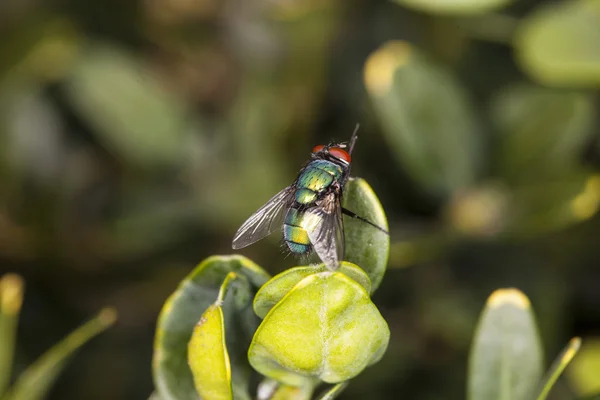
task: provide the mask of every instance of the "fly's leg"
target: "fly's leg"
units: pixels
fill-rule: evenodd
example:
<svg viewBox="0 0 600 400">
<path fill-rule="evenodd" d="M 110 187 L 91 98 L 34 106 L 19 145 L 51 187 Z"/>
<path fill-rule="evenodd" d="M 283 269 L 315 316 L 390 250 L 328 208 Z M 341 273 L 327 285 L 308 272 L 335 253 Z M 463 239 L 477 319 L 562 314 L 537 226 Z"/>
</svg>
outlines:
<svg viewBox="0 0 600 400">
<path fill-rule="evenodd" d="M 342 213 L 352 218 L 357 219 L 370 225 L 383 232 L 389 236 L 389 232 L 370 221 L 364 218 L 345 208 L 342 208 Z"/>
</svg>

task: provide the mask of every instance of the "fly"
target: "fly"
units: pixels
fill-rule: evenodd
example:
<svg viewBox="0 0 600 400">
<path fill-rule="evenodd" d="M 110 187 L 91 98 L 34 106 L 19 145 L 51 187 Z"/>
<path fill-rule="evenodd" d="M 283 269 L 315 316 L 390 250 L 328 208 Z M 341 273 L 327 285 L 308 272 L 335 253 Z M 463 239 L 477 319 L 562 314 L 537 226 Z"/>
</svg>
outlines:
<svg viewBox="0 0 600 400">
<path fill-rule="evenodd" d="M 313 250 L 331 271 L 337 269 L 344 256 L 344 237 L 343 214 L 362 221 L 387 234 L 385 229 L 341 206 L 344 187 L 350 175 L 351 156 L 357 137 L 358 124 L 349 142 L 315 146 L 312 151 L 311 158 L 302 168 L 294 182 L 274 196 L 243 223 L 235 235 L 232 244 L 233 249 L 243 248 L 271 234 L 274 230 L 283 227 L 283 236 L 286 244 L 291 252 L 300 255 L 307 255 Z"/>
</svg>

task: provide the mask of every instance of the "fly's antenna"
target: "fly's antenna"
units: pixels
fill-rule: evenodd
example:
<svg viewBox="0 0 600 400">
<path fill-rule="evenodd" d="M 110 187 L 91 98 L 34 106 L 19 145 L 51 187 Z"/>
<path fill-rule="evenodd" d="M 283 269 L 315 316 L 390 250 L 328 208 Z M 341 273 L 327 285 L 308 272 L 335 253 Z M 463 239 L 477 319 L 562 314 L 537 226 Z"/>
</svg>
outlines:
<svg viewBox="0 0 600 400">
<path fill-rule="evenodd" d="M 361 124 L 357 123 L 353 133 L 349 142 L 349 148 L 348 153 L 351 154 L 352 154 L 353 149 L 357 139 L 357 133 Z"/>
</svg>

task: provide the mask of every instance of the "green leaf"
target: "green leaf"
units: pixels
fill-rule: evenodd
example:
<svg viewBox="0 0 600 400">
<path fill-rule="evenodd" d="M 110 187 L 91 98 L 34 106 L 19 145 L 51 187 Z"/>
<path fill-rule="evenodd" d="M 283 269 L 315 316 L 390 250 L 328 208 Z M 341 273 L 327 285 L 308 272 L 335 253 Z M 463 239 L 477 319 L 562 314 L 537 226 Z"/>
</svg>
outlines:
<svg viewBox="0 0 600 400">
<path fill-rule="evenodd" d="M 334 386 L 318 397 L 318 400 L 332 400 L 338 397 L 348 385 L 350 381 L 346 381 L 338 384 Z"/>
<path fill-rule="evenodd" d="M 600 87 L 600 25 L 600 0 L 576 0 L 549 4 L 541 7 L 524 20 L 516 34 L 514 43 L 517 59 L 523 69 L 538 81 L 548 85 L 565 86 Z"/>
<path fill-rule="evenodd" d="M 492 118 L 500 133 L 499 162 L 502 176 L 512 182 L 538 182 L 548 177 L 554 178 L 558 175 L 579 166 L 579 160 L 593 132 L 594 114 L 594 105 L 590 96 L 582 93 L 561 91 L 522 84 L 512 86 L 500 92 L 492 102 Z"/>
<path fill-rule="evenodd" d="M 600 176 L 584 171 L 575 171 L 549 182 L 540 182 L 519 186 L 512 191 L 510 207 L 511 211 L 508 232 L 521 237 L 531 237 L 538 234 L 562 229 L 569 225 L 589 219 L 598 211 L 600 204 Z"/>
<path fill-rule="evenodd" d="M 338 383 L 353 378 L 369 365 L 378 361 L 383 355 L 387 347 L 390 333 L 387 324 L 363 287 L 343 273 L 328 271 L 309 275 L 294 286 L 269 312 L 254 335 L 248 354 L 251 365 L 258 371 L 266 376 L 292 386 L 304 386 L 307 380 L 319 380 L 329 383 Z"/>
<path fill-rule="evenodd" d="M 269 275 L 250 260 L 242 256 L 214 256 L 206 259 L 189 274 L 165 303 L 158 318 L 155 340 L 153 362 L 153 374 L 156 391 L 165 400 L 197 399 L 193 376 L 188 364 L 188 346 L 194 327 L 206 309 L 215 302 L 219 294 L 220 288 L 227 275 L 231 272 L 245 276 L 253 288 L 259 288 L 269 279 Z M 246 302 L 247 306 L 241 311 L 225 316 L 225 326 L 236 336 L 240 336 L 241 341 L 251 337 L 259 321 L 252 311 L 249 298 L 242 297 L 235 300 L 240 303 Z M 232 368 L 247 368 L 244 364 L 234 365 L 232 359 Z M 230 323 L 235 314 L 236 322 Z"/>
<path fill-rule="evenodd" d="M 344 217 L 345 245 L 345 260 L 349 261 L 363 269 L 367 274 L 371 282 L 370 294 L 372 294 L 379 286 L 384 276 L 388 261 L 390 248 L 390 236 L 359 220 Z M 374 192 L 367 182 L 360 178 L 351 178 L 347 183 L 344 189 L 343 202 L 343 207 L 372 222 L 382 228 L 388 230 L 388 222 L 382 206 Z"/>
<path fill-rule="evenodd" d="M 585 340 L 576 358 L 572 361 L 567 370 L 567 375 L 571 386 L 576 394 L 580 396 L 589 396 L 593 394 L 600 393 L 600 381 L 598 378 L 600 375 L 600 337 L 590 337 Z"/>
<path fill-rule="evenodd" d="M 16 333 L 19 315 L 23 298 L 23 281 L 20 276 L 13 274 L 5 274 L 0 281 L 0 396 L 5 393 L 10 382 L 13 364 L 13 359 L 16 342 Z"/>
<path fill-rule="evenodd" d="M 530 400 L 534 395 L 542 375 L 542 350 L 534 317 L 531 310 L 529 299 L 517 289 L 501 289 L 494 292 L 489 298 L 480 318 L 470 353 L 468 383 L 468 400 Z"/>
<path fill-rule="evenodd" d="M 578 352 L 581 345 L 581 339 L 577 337 L 571 340 L 561 354 L 557 358 L 553 364 L 544 381 L 539 394 L 536 400 L 545 400 L 556 382 L 564 370 Z M 595 375 L 596 380 L 598 375 Z"/>
<path fill-rule="evenodd" d="M 38 9 L 33 12 L 24 14 L 12 21 L 2 21 L 10 23 L 3 24 L 3 38 L 2 57 L 0 57 L 0 81 L 28 79 L 45 80 L 52 80 L 60 78 L 68 69 L 75 58 L 78 49 L 79 35 L 71 21 L 58 15 L 48 14 L 46 10 Z"/>
<path fill-rule="evenodd" d="M 103 310 L 93 319 L 83 325 L 49 350 L 24 371 L 19 377 L 6 396 L 1 399 L 6 400 L 39 400 L 44 398 L 55 380 L 64 367 L 65 363 L 72 354 L 93 337 L 99 334 L 112 325 L 116 319 L 116 310 L 108 308 Z"/>
<path fill-rule="evenodd" d="M 229 343 L 226 339 L 225 319 L 223 309 L 227 307 L 238 307 L 242 309 L 248 301 L 250 293 L 250 289 L 247 279 L 243 276 L 230 272 L 225 279 L 216 302 L 205 311 L 194 328 L 191 338 L 188 344 L 188 360 L 194 379 L 196 390 L 203 400 L 225 400 L 234 398 L 234 392 L 236 399 L 249 399 L 248 389 L 244 384 L 248 377 L 241 374 L 245 371 L 238 369 L 232 372 L 228 348 L 232 348 L 233 343 Z M 226 294 L 231 296 L 232 290 L 236 290 L 233 301 L 225 302 Z M 232 378 L 238 385 L 232 388 Z M 227 329 L 234 330 L 231 326 Z"/>
<path fill-rule="evenodd" d="M 140 64 L 133 56 L 114 48 L 106 47 L 92 47 L 72 70 L 66 82 L 66 93 L 73 106 L 97 132 L 107 148 L 123 160 L 142 167 L 151 167 L 157 165 L 179 165 L 186 151 L 186 137 L 191 126 L 182 102 L 162 89 L 157 80 L 150 72 L 147 66 Z"/>
<path fill-rule="evenodd" d="M 436 14 L 449 15 L 471 15 L 484 13 L 498 9 L 512 2 L 512 0 L 393 0 L 396 2 L 407 7 L 420 11 Z"/>
<path fill-rule="evenodd" d="M 317 273 L 329 271 L 325 264 L 311 266 L 304 266 L 291 268 L 277 275 L 263 285 L 257 293 L 254 299 L 253 306 L 255 312 L 260 318 L 264 318 L 271 309 L 299 282 L 308 276 Z M 362 269 L 355 265 L 347 262 L 343 262 L 337 272 L 342 273 L 351 278 L 358 283 L 369 293 L 371 288 L 371 283 L 368 277 Z"/>
<path fill-rule="evenodd" d="M 481 143 L 475 116 L 466 93 L 451 73 L 429 60 L 410 44 L 400 41 L 392 41 L 385 44 L 368 57 L 364 70 L 365 84 L 388 142 L 399 163 L 414 180 L 435 196 L 446 196 L 455 191 L 469 186 L 477 176 L 480 163 Z"/>
</svg>

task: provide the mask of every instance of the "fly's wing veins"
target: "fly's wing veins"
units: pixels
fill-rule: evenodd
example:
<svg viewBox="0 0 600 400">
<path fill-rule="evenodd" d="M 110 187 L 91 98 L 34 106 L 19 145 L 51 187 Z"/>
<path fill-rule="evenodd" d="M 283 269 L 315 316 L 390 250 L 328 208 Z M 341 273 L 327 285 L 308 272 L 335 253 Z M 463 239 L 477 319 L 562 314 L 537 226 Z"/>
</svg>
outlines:
<svg viewBox="0 0 600 400">
<path fill-rule="evenodd" d="M 235 235 L 232 242 L 232 249 L 238 249 L 243 248 L 252 244 L 272 233 L 277 228 L 282 228 L 285 212 L 293 200 L 294 186 L 288 186 L 274 196 L 243 223 Z"/>
</svg>

